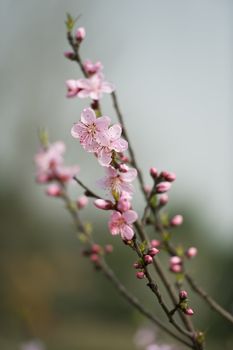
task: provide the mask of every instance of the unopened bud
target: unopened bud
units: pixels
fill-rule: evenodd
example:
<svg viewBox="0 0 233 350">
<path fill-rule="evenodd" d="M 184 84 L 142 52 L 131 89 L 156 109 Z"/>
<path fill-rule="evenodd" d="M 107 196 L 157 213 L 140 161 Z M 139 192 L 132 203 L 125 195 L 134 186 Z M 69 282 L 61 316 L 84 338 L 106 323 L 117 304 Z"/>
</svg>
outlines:
<svg viewBox="0 0 233 350">
<path fill-rule="evenodd" d="M 191 247 L 186 251 L 186 255 L 188 258 L 192 258 L 196 256 L 198 252 L 197 248 L 195 247 Z"/>
<path fill-rule="evenodd" d="M 120 164 L 119 167 L 119 171 L 124 173 L 128 172 L 129 168 L 126 164 Z"/>
<path fill-rule="evenodd" d="M 109 200 L 100 199 L 96 199 L 94 202 L 94 205 L 99 209 L 105 210 L 109 210 L 113 209 L 113 203 Z"/>
<path fill-rule="evenodd" d="M 59 197 L 61 195 L 62 191 L 59 185 L 55 184 L 50 185 L 46 190 L 46 194 L 49 196 L 54 197 Z"/>
<path fill-rule="evenodd" d="M 139 279 L 143 279 L 145 275 L 143 271 L 139 271 L 136 273 L 136 277 Z"/>
<path fill-rule="evenodd" d="M 78 42 L 80 42 L 85 38 L 86 34 L 85 28 L 84 27 L 80 27 L 76 30 L 75 37 Z"/>
<path fill-rule="evenodd" d="M 83 195 L 84 196 L 80 196 L 77 201 L 77 205 L 78 209 L 82 209 L 86 207 L 87 206 L 89 201 L 87 196 Z"/>
<path fill-rule="evenodd" d="M 162 182 L 156 185 L 156 192 L 159 193 L 164 193 L 168 191 L 171 187 L 171 183 L 169 182 Z"/>
<path fill-rule="evenodd" d="M 156 178 L 158 174 L 158 172 L 156 168 L 155 167 L 151 167 L 153 168 L 150 168 L 150 174 L 152 178 Z"/>
<path fill-rule="evenodd" d="M 101 250 L 101 246 L 97 244 L 93 244 L 91 248 L 91 252 L 94 254 L 99 254 Z"/>
<path fill-rule="evenodd" d="M 180 300 L 184 300 L 187 299 L 188 295 L 188 294 L 185 290 L 181 290 L 179 293 L 179 296 Z"/>
<path fill-rule="evenodd" d="M 161 242 L 158 240 L 154 240 L 156 239 L 152 240 L 151 241 L 150 243 L 151 247 L 156 248 L 159 246 L 160 246 Z"/>
<path fill-rule="evenodd" d="M 150 193 L 152 189 L 152 187 L 148 185 L 144 185 L 144 192 L 145 190 L 146 194 L 150 194 Z"/>
<path fill-rule="evenodd" d="M 172 256 L 170 259 L 170 264 L 173 264 L 171 265 L 176 264 L 181 264 L 182 262 L 181 258 L 177 256 Z"/>
<path fill-rule="evenodd" d="M 184 310 L 185 314 L 189 316 L 191 316 L 195 313 L 194 312 L 192 308 L 188 308 Z"/>
<path fill-rule="evenodd" d="M 137 269 L 141 269 L 142 268 L 142 264 L 138 262 L 135 262 L 133 265 L 134 268 Z"/>
<path fill-rule="evenodd" d="M 72 59 L 70 60 L 74 59 L 74 53 L 71 51 L 66 51 L 65 50 L 64 55 L 67 59 Z"/>
<path fill-rule="evenodd" d="M 91 254 L 90 259 L 91 261 L 96 263 L 99 262 L 99 255 L 97 254 Z"/>
<path fill-rule="evenodd" d="M 171 182 L 175 181 L 176 177 L 176 174 L 171 172 L 163 171 L 161 174 L 165 180 Z"/>
<path fill-rule="evenodd" d="M 153 247 L 149 249 L 148 254 L 152 257 L 156 255 L 160 252 L 157 248 Z"/>
<path fill-rule="evenodd" d="M 144 258 L 144 262 L 147 264 L 151 264 L 153 261 L 153 259 L 151 255 L 146 255 L 142 258 Z"/>
<path fill-rule="evenodd" d="M 168 203 L 168 199 L 169 199 L 167 194 L 165 193 L 166 194 L 162 194 L 159 198 L 159 205 L 162 206 L 166 205 Z"/>
<path fill-rule="evenodd" d="M 178 273 L 182 271 L 182 265 L 176 264 L 170 266 L 170 270 L 175 273 Z"/>
<path fill-rule="evenodd" d="M 183 223 L 183 216 L 181 215 L 177 215 L 173 217 L 170 221 L 170 225 L 174 227 L 179 226 Z"/>
</svg>

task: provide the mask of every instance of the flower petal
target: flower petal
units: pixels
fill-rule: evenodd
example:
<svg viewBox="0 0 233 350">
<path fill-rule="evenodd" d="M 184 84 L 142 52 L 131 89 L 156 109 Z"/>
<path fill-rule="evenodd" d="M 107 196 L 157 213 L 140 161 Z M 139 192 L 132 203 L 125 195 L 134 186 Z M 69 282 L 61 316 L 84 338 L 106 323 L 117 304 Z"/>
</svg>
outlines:
<svg viewBox="0 0 233 350">
<path fill-rule="evenodd" d="M 137 220 L 138 216 L 138 214 L 133 210 L 129 210 L 125 212 L 122 215 L 122 216 L 126 222 L 127 224 L 131 224 Z"/>
<path fill-rule="evenodd" d="M 103 166 L 109 166 L 112 160 L 112 154 L 111 150 L 107 149 L 104 146 L 98 153 L 98 159 L 99 163 Z"/>
<path fill-rule="evenodd" d="M 133 238 L 134 234 L 134 232 L 132 228 L 128 225 L 124 225 L 121 229 L 121 231 L 120 229 L 122 239 L 129 240 L 131 240 Z"/>
<path fill-rule="evenodd" d="M 85 124 L 85 125 L 89 125 L 94 123 L 95 121 L 96 123 L 96 115 L 93 109 L 91 108 L 87 108 L 83 110 L 81 114 L 81 122 Z"/>
<path fill-rule="evenodd" d="M 118 124 L 114 124 L 113 126 L 108 129 L 110 130 L 108 130 L 111 141 L 114 141 L 120 138 L 122 131 L 122 127 Z"/>
</svg>

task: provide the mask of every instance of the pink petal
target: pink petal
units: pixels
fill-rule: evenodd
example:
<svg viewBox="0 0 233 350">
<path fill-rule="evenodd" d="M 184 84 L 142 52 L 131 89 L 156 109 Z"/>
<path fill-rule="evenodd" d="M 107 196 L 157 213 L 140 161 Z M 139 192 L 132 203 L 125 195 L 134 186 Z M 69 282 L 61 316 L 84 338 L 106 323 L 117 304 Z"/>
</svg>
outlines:
<svg viewBox="0 0 233 350">
<path fill-rule="evenodd" d="M 98 160 L 99 162 L 102 166 L 106 166 L 110 165 L 110 164 L 112 160 L 112 153 L 109 149 L 103 148 L 102 148 L 98 154 Z"/>
<path fill-rule="evenodd" d="M 112 93 L 115 89 L 114 85 L 105 81 L 103 82 L 102 83 L 101 88 L 102 92 L 107 93 Z"/>
<path fill-rule="evenodd" d="M 102 92 L 101 90 L 97 90 L 95 91 L 90 91 L 89 95 L 91 99 L 96 100 L 98 100 L 102 98 Z"/>
<path fill-rule="evenodd" d="M 79 89 L 90 90 L 90 83 L 88 79 L 80 79 L 76 81 L 77 86 Z"/>
<path fill-rule="evenodd" d="M 75 123 L 71 129 L 71 133 L 72 137 L 77 138 L 81 137 L 80 136 L 80 127 L 79 123 L 76 123 L 76 125 Z"/>
<path fill-rule="evenodd" d="M 111 119 L 107 116 L 103 116 L 98 118 L 97 118 L 95 123 L 97 127 L 98 131 L 103 131 L 108 130 L 108 128 L 111 122 Z"/>
<path fill-rule="evenodd" d="M 129 210 L 125 212 L 122 215 L 122 216 L 125 220 L 128 223 L 126 224 L 131 224 L 137 220 L 138 216 L 138 215 L 135 211 L 131 210 Z"/>
<path fill-rule="evenodd" d="M 108 129 L 110 130 L 108 130 L 111 141 L 114 141 L 120 138 L 122 131 L 122 129 L 120 125 L 118 124 L 114 124 L 113 126 Z"/>
<path fill-rule="evenodd" d="M 131 240 L 133 238 L 134 234 L 134 232 L 132 228 L 128 225 L 124 225 L 121 229 L 121 235 L 122 239 L 129 240 Z"/>
<path fill-rule="evenodd" d="M 121 174 L 121 177 L 124 182 L 131 182 L 136 178 L 137 174 L 137 170 L 133 168 L 131 168 L 126 172 Z"/>
<path fill-rule="evenodd" d="M 112 149 L 113 149 L 117 152 L 123 152 L 127 150 L 128 148 L 128 142 L 122 138 L 119 139 L 111 143 L 111 145 Z"/>
<path fill-rule="evenodd" d="M 82 98 L 86 98 L 89 97 L 90 93 L 88 90 L 83 90 L 85 89 L 78 91 L 77 96 L 82 99 Z"/>
<path fill-rule="evenodd" d="M 70 80 L 72 79 L 66 81 L 66 85 L 69 90 L 76 90 L 77 88 L 77 81 L 75 80 Z"/>
<path fill-rule="evenodd" d="M 113 167 L 111 166 L 106 169 L 107 176 L 112 177 L 116 177 L 118 173 L 118 171 Z"/>
<path fill-rule="evenodd" d="M 95 121 L 96 123 L 96 115 L 93 109 L 91 108 L 87 108 L 83 110 L 81 114 L 81 122 L 85 124 L 85 125 L 89 125 L 94 123 Z"/>
</svg>

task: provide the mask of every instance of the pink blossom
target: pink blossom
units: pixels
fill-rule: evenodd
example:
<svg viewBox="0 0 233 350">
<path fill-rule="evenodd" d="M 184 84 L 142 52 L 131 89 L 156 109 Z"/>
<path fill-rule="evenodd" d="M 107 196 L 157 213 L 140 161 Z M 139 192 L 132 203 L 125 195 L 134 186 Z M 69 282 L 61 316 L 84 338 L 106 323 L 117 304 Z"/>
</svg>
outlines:
<svg viewBox="0 0 233 350">
<path fill-rule="evenodd" d="M 136 177 L 137 173 L 136 169 L 130 167 L 126 173 L 119 172 L 114 168 L 110 166 L 110 167 L 106 168 L 106 170 L 107 176 L 102 179 L 98 180 L 98 185 L 102 188 L 109 191 L 111 194 L 115 193 L 120 194 L 123 192 L 128 194 L 132 194 L 133 192 L 133 187 L 131 183 Z"/>
<path fill-rule="evenodd" d="M 120 197 L 120 198 L 117 204 L 117 209 L 122 212 L 128 211 L 131 207 L 131 204 L 129 198 L 126 193 L 125 195 L 124 192 Z"/>
<path fill-rule="evenodd" d="M 136 274 L 136 277 L 139 279 L 143 279 L 145 275 L 146 274 L 142 271 L 138 271 Z"/>
<path fill-rule="evenodd" d="M 95 63 L 94 63 L 90 60 L 86 60 L 83 65 L 85 72 L 89 75 L 90 75 L 102 72 L 103 68 L 102 62 L 98 61 Z"/>
<path fill-rule="evenodd" d="M 153 241 L 152 239 L 150 243 L 151 247 L 158 248 L 156 247 L 160 246 L 161 242 L 158 240 L 154 239 Z"/>
<path fill-rule="evenodd" d="M 183 300 L 187 299 L 188 295 L 187 291 L 183 290 L 182 289 L 179 293 L 179 297 L 182 301 Z"/>
<path fill-rule="evenodd" d="M 155 167 L 151 167 L 153 168 L 150 168 L 150 175 L 153 177 L 151 178 L 156 178 L 158 174 L 158 172 L 156 168 Z"/>
<path fill-rule="evenodd" d="M 73 179 L 73 178 L 79 171 L 79 167 L 75 165 L 73 166 L 68 166 L 70 167 L 65 166 L 61 166 L 57 167 L 55 174 L 55 176 L 59 181 L 63 182 L 67 182 Z"/>
<path fill-rule="evenodd" d="M 161 174 L 166 181 L 171 182 L 175 181 L 176 177 L 176 174 L 171 172 L 165 171 L 164 170 Z"/>
<path fill-rule="evenodd" d="M 78 88 L 77 80 L 74 80 L 70 79 L 66 81 L 67 92 L 66 97 L 71 98 L 71 97 L 75 97 L 78 93 L 80 90 L 79 86 Z"/>
<path fill-rule="evenodd" d="M 167 194 L 165 193 L 161 195 L 159 199 L 159 205 L 163 206 L 167 204 L 169 199 Z"/>
<path fill-rule="evenodd" d="M 151 255 L 148 254 L 144 256 L 144 262 L 147 264 L 151 264 L 153 261 L 153 259 Z"/>
<path fill-rule="evenodd" d="M 194 313 L 193 309 L 189 308 L 188 307 L 185 311 L 185 314 L 189 316 L 192 316 Z"/>
<path fill-rule="evenodd" d="M 137 213 L 133 210 L 129 210 L 121 214 L 119 211 L 113 211 L 110 218 L 109 224 L 109 228 L 112 235 L 115 235 L 120 234 L 123 240 L 130 240 L 134 237 L 134 232 L 132 228 L 132 223 L 136 221 L 138 217 Z"/>
<path fill-rule="evenodd" d="M 121 137 L 122 129 L 120 125 L 119 124 L 115 124 L 109 128 L 106 132 L 100 134 L 99 136 L 99 140 L 100 146 L 97 152 L 99 163 L 103 166 L 109 166 L 112 160 L 112 151 L 120 152 L 124 152 L 128 147 L 128 142 L 122 138 Z"/>
<path fill-rule="evenodd" d="M 79 90 L 76 95 L 80 98 L 85 98 L 89 97 L 94 100 L 98 100 L 102 98 L 103 93 L 112 93 L 114 90 L 114 86 L 110 83 L 104 80 L 104 77 L 102 73 L 98 73 L 94 74 L 88 78 L 86 78 L 80 79 L 76 81 L 77 87 Z"/>
<path fill-rule="evenodd" d="M 110 124 L 110 117 L 104 116 L 97 118 L 94 110 L 90 108 L 85 108 L 81 114 L 81 121 L 74 124 L 71 130 L 71 133 L 74 138 L 79 138 L 81 144 L 86 151 L 92 152 L 96 152 L 99 148 L 99 144 L 101 133 L 107 132 L 108 128 Z"/>
<path fill-rule="evenodd" d="M 153 247 L 149 249 L 148 254 L 152 257 L 156 255 L 160 252 L 157 248 Z"/>
<path fill-rule="evenodd" d="M 174 265 L 175 264 L 181 264 L 182 262 L 181 258 L 177 256 L 172 256 L 170 259 L 170 264 Z"/>
</svg>

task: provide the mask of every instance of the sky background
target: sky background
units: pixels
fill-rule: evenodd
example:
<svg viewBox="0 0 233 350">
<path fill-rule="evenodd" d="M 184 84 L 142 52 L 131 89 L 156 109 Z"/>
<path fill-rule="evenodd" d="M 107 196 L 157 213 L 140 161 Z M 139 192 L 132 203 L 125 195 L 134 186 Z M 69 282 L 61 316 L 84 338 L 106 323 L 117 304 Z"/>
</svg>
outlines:
<svg viewBox="0 0 233 350">
<path fill-rule="evenodd" d="M 141 166 L 149 182 L 148 170 L 151 166 L 174 171 L 177 175 L 177 181 L 172 191 L 172 199 L 192 205 L 203 218 L 206 225 L 212 228 L 211 237 L 219 244 L 228 245 L 232 238 L 232 199 L 233 187 L 231 179 L 233 174 L 232 159 L 232 7 L 232 1 L 188 1 L 184 0 L 170 1 L 59 1 L 9 1 L 0 2 L 1 30 L 1 54 L 0 61 L 1 83 L 1 118 L 2 122 L 0 143 L 1 171 L 1 182 L 4 186 L 20 185 L 21 191 L 27 193 L 32 203 L 37 201 L 33 183 L 33 154 L 37 146 L 36 133 L 39 126 L 47 126 L 52 140 L 64 139 L 68 146 L 68 159 L 85 167 L 95 165 L 84 160 L 84 155 L 77 144 L 70 136 L 70 126 L 77 120 L 86 101 L 70 100 L 65 99 L 65 80 L 69 78 L 79 78 L 81 74 L 76 66 L 63 58 L 63 51 L 68 49 L 65 37 L 64 18 L 67 11 L 75 16 L 81 14 L 80 25 L 86 26 L 87 36 L 81 51 L 83 58 L 100 59 L 104 64 L 106 78 L 115 83 L 127 126 Z M 105 111 L 113 116 L 110 99 L 106 95 L 103 99 Z M 90 172 L 83 170 L 83 177 L 88 178 Z"/>
</svg>

